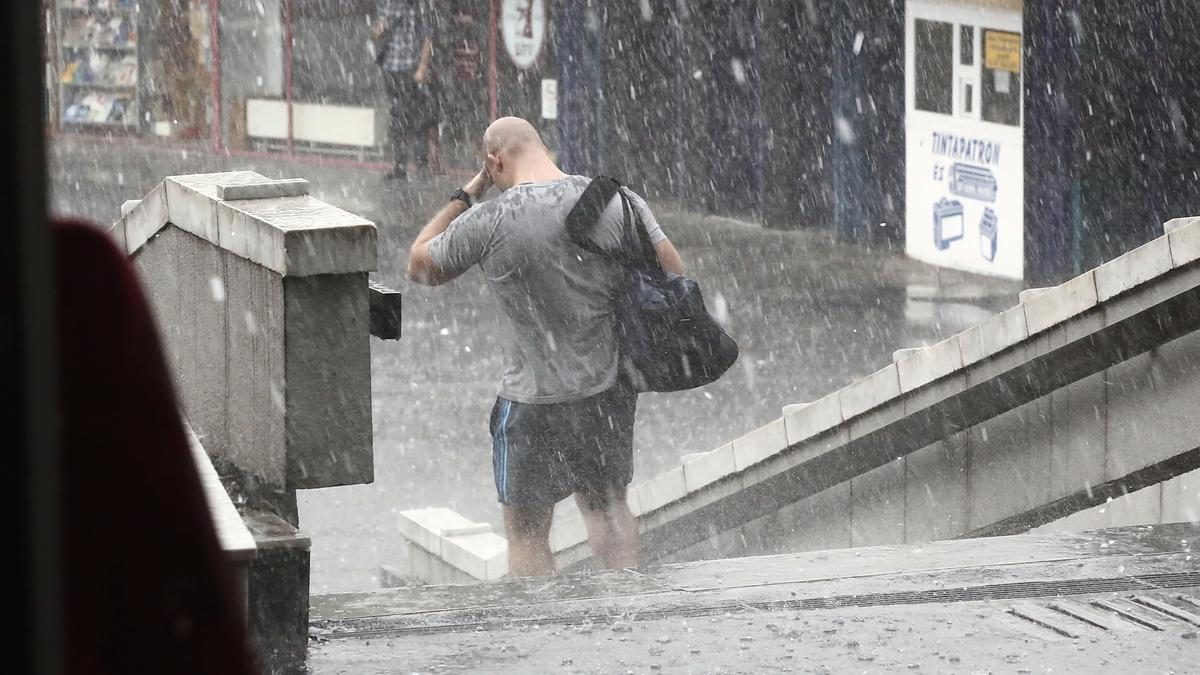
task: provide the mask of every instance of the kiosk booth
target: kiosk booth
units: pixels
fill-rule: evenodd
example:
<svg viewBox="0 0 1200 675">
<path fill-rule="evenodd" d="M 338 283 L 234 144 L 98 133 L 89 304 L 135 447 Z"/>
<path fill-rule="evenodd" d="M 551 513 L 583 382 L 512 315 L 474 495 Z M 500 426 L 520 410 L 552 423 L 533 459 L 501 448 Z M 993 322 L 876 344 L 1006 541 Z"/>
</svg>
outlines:
<svg viewBox="0 0 1200 675">
<path fill-rule="evenodd" d="M 1022 6 L 1020 0 L 908 0 L 906 18 L 906 253 L 911 257 L 940 266 L 1013 279 L 1024 278 L 1022 36 Z"/>
</svg>

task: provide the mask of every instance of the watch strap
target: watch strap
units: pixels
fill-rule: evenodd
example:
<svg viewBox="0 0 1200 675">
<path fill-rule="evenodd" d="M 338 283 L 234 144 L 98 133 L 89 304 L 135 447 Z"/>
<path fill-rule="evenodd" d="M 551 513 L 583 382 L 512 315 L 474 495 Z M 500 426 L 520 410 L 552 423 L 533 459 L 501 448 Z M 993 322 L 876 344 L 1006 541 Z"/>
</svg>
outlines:
<svg viewBox="0 0 1200 675">
<path fill-rule="evenodd" d="M 460 188 L 452 192 L 450 196 L 451 201 L 455 200 L 462 201 L 468 208 L 473 206 L 474 202 L 469 193 Z"/>
</svg>

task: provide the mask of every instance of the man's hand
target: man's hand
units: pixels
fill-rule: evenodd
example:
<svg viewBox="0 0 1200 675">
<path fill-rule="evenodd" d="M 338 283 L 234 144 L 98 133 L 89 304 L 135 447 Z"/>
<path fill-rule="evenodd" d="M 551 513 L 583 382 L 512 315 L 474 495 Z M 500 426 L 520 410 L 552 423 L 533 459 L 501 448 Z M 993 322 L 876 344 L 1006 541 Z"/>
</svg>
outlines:
<svg viewBox="0 0 1200 675">
<path fill-rule="evenodd" d="M 485 195 L 492 185 L 492 180 L 486 168 L 482 168 L 462 189 L 469 194 L 474 201 L 478 201 Z"/>
<path fill-rule="evenodd" d="M 429 76 L 427 67 L 419 66 L 414 72 L 413 77 L 413 81 L 419 84 L 422 84 L 428 81 Z"/>
</svg>

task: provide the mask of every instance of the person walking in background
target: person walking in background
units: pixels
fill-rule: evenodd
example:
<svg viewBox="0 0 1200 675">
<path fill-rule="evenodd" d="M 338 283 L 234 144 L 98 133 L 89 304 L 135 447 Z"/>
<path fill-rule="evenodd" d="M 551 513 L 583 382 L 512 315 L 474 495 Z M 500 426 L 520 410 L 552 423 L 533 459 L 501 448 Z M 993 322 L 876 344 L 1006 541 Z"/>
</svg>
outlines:
<svg viewBox="0 0 1200 675">
<path fill-rule="evenodd" d="M 371 26 L 371 35 L 375 41 L 376 61 L 383 71 L 384 81 L 389 100 L 389 136 L 393 165 L 386 175 L 386 179 L 406 179 L 416 168 L 417 161 L 435 171 L 439 170 L 437 155 L 440 109 L 432 65 L 434 46 L 434 14 L 428 0 L 379 0 L 376 22 Z M 415 148 L 416 158 L 411 154 Z"/>
<path fill-rule="evenodd" d="M 587 177 L 564 174 L 555 164 L 536 130 L 525 120 L 509 116 L 495 121 L 484 134 L 485 166 L 422 229 L 411 248 L 406 276 L 415 282 L 434 286 L 451 280 L 477 264 L 509 322 L 504 346 L 508 364 L 491 417 L 493 467 L 498 498 L 503 505 L 511 576 L 551 575 L 555 568 L 548 538 L 555 503 L 574 494 L 585 520 L 591 547 L 607 568 L 634 567 L 638 562 L 638 530 L 625 496 L 632 477 L 633 429 L 638 394 L 619 372 L 617 321 L 611 298 L 623 272 L 618 262 L 574 245 L 566 230 L 566 217 L 590 183 Z M 626 190 L 631 206 L 639 212 L 663 269 L 682 275 L 683 262 L 642 198 Z M 623 241 L 624 213 L 622 200 L 616 195 L 603 213 L 595 241 L 607 250 L 618 250 Z M 493 184 L 503 192 L 496 198 L 474 206 Z"/>
</svg>

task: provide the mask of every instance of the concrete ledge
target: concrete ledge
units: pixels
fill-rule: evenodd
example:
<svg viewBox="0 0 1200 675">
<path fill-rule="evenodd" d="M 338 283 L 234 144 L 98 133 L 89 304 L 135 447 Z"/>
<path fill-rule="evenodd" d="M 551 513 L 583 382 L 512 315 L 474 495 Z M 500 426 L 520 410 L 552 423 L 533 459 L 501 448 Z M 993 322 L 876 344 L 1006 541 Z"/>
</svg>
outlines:
<svg viewBox="0 0 1200 675">
<path fill-rule="evenodd" d="M 901 392 L 897 367 L 894 363 L 846 387 L 839 392 L 842 418 L 848 420 L 882 404 L 891 399 L 899 396 Z"/>
<path fill-rule="evenodd" d="M 1166 221 L 1163 225 L 1164 234 L 1169 234 L 1177 230 L 1200 223 L 1200 216 L 1176 218 Z"/>
<path fill-rule="evenodd" d="M 896 362 L 898 372 L 900 391 L 906 393 L 953 373 L 962 367 L 961 347 L 957 336 L 953 336 L 927 348 L 917 350 Z"/>
<path fill-rule="evenodd" d="M 1098 300 L 1102 302 L 1114 297 L 1166 272 L 1172 268 L 1172 259 L 1168 235 L 1155 239 L 1095 269 L 1095 278 Z"/>
<path fill-rule="evenodd" d="M 1027 300 L 1022 300 L 1029 335 L 1034 335 L 1052 326 L 1062 322 L 1095 306 L 1098 300 L 1094 274 L 1091 270 L 1056 287 L 1048 289 Z"/>
<path fill-rule="evenodd" d="M 375 226 L 371 222 L 308 196 L 308 182 L 302 179 L 273 180 L 251 171 L 169 176 L 117 222 L 123 233 L 114 231 L 114 237 L 125 242 L 125 250 L 133 255 L 168 222 L 211 243 L 264 266 L 282 275 L 301 276 L 372 271 L 377 267 Z"/>
<path fill-rule="evenodd" d="M 1172 228 L 1168 236 L 1171 252 L 1172 262 L 1175 267 L 1181 267 L 1187 264 L 1200 260 L 1200 217 L 1195 218 L 1179 219 L 1170 222 L 1174 223 L 1179 222 L 1178 227 Z"/>
<path fill-rule="evenodd" d="M 400 533 L 408 541 L 444 562 L 478 580 L 493 580 L 503 577 L 507 572 L 508 564 L 506 539 L 492 532 L 490 524 L 472 522 L 450 509 L 436 507 L 401 512 L 398 521 Z"/>
<path fill-rule="evenodd" d="M 784 422 L 787 445 L 793 445 L 833 428 L 843 422 L 842 410 L 839 393 L 835 392 L 792 412 L 784 412 Z"/>
<path fill-rule="evenodd" d="M 693 456 L 691 460 L 683 464 L 683 469 L 686 489 L 690 492 L 697 490 L 724 478 L 737 470 L 732 444 L 726 444 L 714 450 Z"/>
<path fill-rule="evenodd" d="M 235 507 L 213 466 L 212 462 L 189 425 L 186 425 L 186 431 L 193 458 L 222 550 L 234 561 L 244 561 L 254 559 L 257 555 L 257 545 L 253 536 Z"/>
<path fill-rule="evenodd" d="M 782 417 L 769 423 L 732 442 L 735 470 L 740 471 L 784 450 L 788 445 L 785 422 Z"/>
<path fill-rule="evenodd" d="M 1018 306 L 1000 313 L 980 326 L 980 332 L 982 343 L 982 350 L 981 357 L 987 357 L 998 353 L 1024 340 L 1029 336 L 1024 308 L 1018 304 Z"/>
<path fill-rule="evenodd" d="M 125 242 L 127 254 L 131 255 L 137 252 L 148 240 L 159 232 L 168 223 L 167 188 L 165 184 L 159 184 L 140 200 L 118 223 L 123 223 L 124 233 L 123 238 Z M 215 239 L 208 240 L 215 243 Z"/>
<path fill-rule="evenodd" d="M 650 513 L 667 504 L 683 498 L 688 492 L 682 467 L 676 467 L 645 482 L 639 484 L 634 488 L 637 493 L 643 515 Z"/>
</svg>

